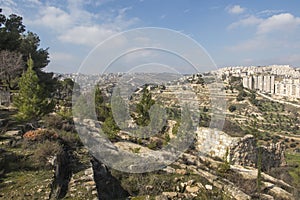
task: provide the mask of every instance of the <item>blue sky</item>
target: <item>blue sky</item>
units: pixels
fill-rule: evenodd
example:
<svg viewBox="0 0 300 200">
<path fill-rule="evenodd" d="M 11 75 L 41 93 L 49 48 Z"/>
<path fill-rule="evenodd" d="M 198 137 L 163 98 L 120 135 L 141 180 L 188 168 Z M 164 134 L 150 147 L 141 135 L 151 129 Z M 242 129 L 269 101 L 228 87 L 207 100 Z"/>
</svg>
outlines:
<svg viewBox="0 0 300 200">
<path fill-rule="evenodd" d="M 300 67 L 300 2 L 296 0 L 283 1 L 277 0 L 227 1 L 216 0 L 212 1 L 204 0 L 125 0 L 71 0 L 67 1 L 53 0 L 49 1 L 29 0 L 0 0 L 0 6 L 5 14 L 15 13 L 23 16 L 27 29 L 36 33 L 40 36 L 42 48 L 49 47 L 50 59 L 51 61 L 46 71 L 64 72 L 76 72 L 84 59 L 93 48 L 102 41 L 115 34 L 135 28 L 146 27 L 158 27 L 172 29 L 187 35 L 199 43 L 209 54 L 218 67 L 242 65 L 248 66 L 253 65 L 289 64 L 295 67 Z"/>
</svg>

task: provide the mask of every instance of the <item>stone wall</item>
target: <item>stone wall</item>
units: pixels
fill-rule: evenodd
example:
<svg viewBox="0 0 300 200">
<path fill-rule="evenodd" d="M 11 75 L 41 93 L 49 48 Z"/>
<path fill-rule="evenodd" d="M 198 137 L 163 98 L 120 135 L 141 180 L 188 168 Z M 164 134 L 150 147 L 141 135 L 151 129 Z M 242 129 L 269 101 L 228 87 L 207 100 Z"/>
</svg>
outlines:
<svg viewBox="0 0 300 200">
<path fill-rule="evenodd" d="M 198 150 L 200 154 L 208 155 L 208 156 L 221 158 L 222 159 L 226 156 L 226 151 L 230 149 L 230 147 L 234 145 L 240 139 L 237 137 L 232 137 L 225 133 L 221 131 L 214 129 L 199 127 L 198 128 L 196 132 L 197 135 L 196 150 Z"/>
</svg>

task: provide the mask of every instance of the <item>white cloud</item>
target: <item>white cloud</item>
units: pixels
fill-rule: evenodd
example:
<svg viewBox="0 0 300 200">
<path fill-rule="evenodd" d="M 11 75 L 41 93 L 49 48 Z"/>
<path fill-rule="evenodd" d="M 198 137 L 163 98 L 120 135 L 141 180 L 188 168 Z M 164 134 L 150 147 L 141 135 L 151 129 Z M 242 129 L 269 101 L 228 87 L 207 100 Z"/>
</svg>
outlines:
<svg viewBox="0 0 300 200">
<path fill-rule="evenodd" d="M 54 52 L 50 54 L 50 57 L 51 61 L 70 61 L 74 59 L 74 56 L 70 54 L 63 52 Z"/>
<path fill-rule="evenodd" d="M 261 23 L 264 20 L 259 18 L 256 17 L 256 16 L 250 15 L 252 16 L 249 16 L 246 18 L 240 20 L 229 25 L 228 28 L 229 29 L 233 29 L 237 27 L 244 26 L 244 27 L 253 25 L 257 25 Z"/>
<path fill-rule="evenodd" d="M 240 14 L 244 12 L 245 10 L 245 8 L 244 8 L 239 5 L 233 5 L 235 6 L 230 6 L 226 8 L 227 12 L 231 14 Z"/>
<path fill-rule="evenodd" d="M 79 26 L 68 30 L 63 34 L 58 37 L 60 41 L 65 42 L 76 44 L 91 46 L 94 46 L 103 41 L 109 37 L 117 33 L 117 31 L 111 29 L 96 25 L 92 25 L 94 26 Z"/>
<path fill-rule="evenodd" d="M 290 13 L 273 14 L 272 16 L 268 16 L 262 17 L 261 13 L 257 13 L 259 14 L 255 16 L 250 16 L 244 19 L 238 21 L 228 26 L 228 29 L 248 27 L 250 26 L 254 27 L 254 30 L 250 30 L 252 34 L 247 40 L 237 41 L 237 43 L 227 48 L 226 49 L 238 55 L 242 56 L 246 55 L 249 59 L 253 60 L 253 63 L 262 63 L 266 64 L 275 63 L 299 65 L 299 61 L 298 54 L 291 54 L 288 52 L 299 52 L 300 46 L 299 34 L 300 30 L 300 17 L 295 16 Z M 274 11 L 266 11 L 263 13 L 271 13 Z M 246 30 L 238 29 L 239 32 L 244 33 L 242 32 Z M 240 61 L 244 64 L 248 63 L 244 60 Z"/>
<path fill-rule="evenodd" d="M 231 24 L 226 28 L 230 30 L 239 27 L 243 27 L 256 26 L 256 34 L 260 35 L 263 34 L 267 34 L 275 31 L 278 32 L 290 32 L 292 31 L 300 25 L 300 18 L 296 17 L 289 13 L 285 13 L 281 14 L 275 14 L 267 18 L 260 18 L 256 16 L 252 15 Z"/>
<path fill-rule="evenodd" d="M 262 16 L 270 16 L 275 14 L 282 13 L 285 11 L 283 10 L 274 10 L 266 9 L 268 10 L 264 10 L 257 13 L 257 15 Z"/>
<path fill-rule="evenodd" d="M 246 51 L 250 51 L 258 49 L 265 49 L 269 44 L 268 40 L 264 37 L 256 37 L 243 41 L 239 43 L 228 48 L 230 50 L 235 52 Z"/>
<path fill-rule="evenodd" d="M 29 21 L 29 24 L 34 25 L 40 26 L 44 26 L 56 31 L 62 31 L 72 25 L 73 21 L 73 19 L 71 15 L 59 8 L 51 6 L 47 7 L 46 7 L 40 11 L 40 17 L 37 19 L 33 21 Z"/>
<path fill-rule="evenodd" d="M 41 5 L 42 3 L 38 0 L 23 0 L 25 3 L 30 4 Z"/>
<path fill-rule="evenodd" d="M 117 15 L 115 16 L 111 16 L 108 20 L 107 22 L 103 22 L 102 24 L 93 24 L 81 25 L 73 27 L 63 32 L 58 38 L 60 41 L 65 42 L 89 46 L 94 46 L 98 44 L 111 36 L 120 32 L 126 29 L 132 25 L 133 25 L 139 21 L 140 20 L 136 18 L 126 19 L 125 16 L 126 11 L 130 9 L 131 8 L 128 7 L 117 10 Z"/>
<path fill-rule="evenodd" d="M 284 13 L 282 14 L 274 15 L 266 19 L 260 23 L 257 29 L 257 33 L 260 34 L 265 34 L 274 31 L 291 31 L 295 29 L 296 27 L 300 25 L 300 19 L 299 17 L 295 17 L 291 14 L 289 13 Z"/>
<path fill-rule="evenodd" d="M 11 14 L 19 14 L 19 9 L 18 11 L 17 4 L 12 0 L 0 0 L 1 10 L 2 8 L 2 13 L 7 16 L 9 16 Z"/>
<path fill-rule="evenodd" d="M 64 9 L 53 6 L 45 5 L 38 5 L 39 9 L 38 17 L 34 20 L 29 20 L 28 24 L 37 26 L 41 27 L 42 26 L 49 29 L 55 33 L 57 38 L 62 42 L 66 42 L 72 44 L 78 44 L 88 46 L 93 46 L 97 44 L 107 38 L 119 32 L 124 30 L 133 25 L 140 20 L 136 18 L 131 18 L 127 19 L 126 12 L 131 9 L 131 7 L 127 7 L 116 10 L 102 11 L 96 14 L 88 11 L 84 9 L 85 4 L 88 4 L 92 2 L 80 0 L 74 1 L 69 0 L 66 7 Z"/>
<path fill-rule="evenodd" d="M 166 15 L 164 14 L 160 16 L 160 19 L 165 19 Z"/>
</svg>

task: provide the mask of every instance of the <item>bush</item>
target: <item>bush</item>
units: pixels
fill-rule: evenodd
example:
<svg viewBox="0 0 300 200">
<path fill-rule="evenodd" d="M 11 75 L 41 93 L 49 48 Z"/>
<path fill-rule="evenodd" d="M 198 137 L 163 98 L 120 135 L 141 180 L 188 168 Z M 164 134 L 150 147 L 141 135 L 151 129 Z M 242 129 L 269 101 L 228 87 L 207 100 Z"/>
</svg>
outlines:
<svg viewBox="0 0 300 200">
<path fill-rule="evenodd" d="M 29 131 L 24 134 L 23 137 L 25 140 L 32 141 L 38 141 L 51 140 L 55 139 L 54 140 L 58 138 L 58 134 L 55 131 L 46 129 L 39 129 L 37 130 Z"/>
<path fill-rule="evenodd" d="M 228 109 L 230 112 L 233 112 L 237 109 L 235 105 L 230 105 Z"/>
<path fill-rule="evenodd" d="M 61 129 L 63 124 L 63 119 L 60 115 L 56 115 L 50 114 L 52 115 L 47 115 L 43 117 L 43 123 L 46 127 L 50 128 L 54 128 Z"/>
<path fill-rule="evenodd" d="M 60 138 L 66 142 L 70 144 L 69 145 L 81 146 L 82 144 L 79 136 L 78 133 L 69 132 L 65 131 L 61 131 L 58 133 Z"/>
<path fill-rule="evenodd" d="M 49 160 L 51 159 L 51 156 L 55 156 L 57 154 L 62 151 L 62 146 L 57 142 L 46 140 L 45 142 L 41 143 L 39 143 L 35 152 L 33 156 L 34 160 L 35 161 L 37 165 L 42 167 L 45 166 L 49 166 L 50 164 Z"/>
<path fill-rule="evenodd" d="M 148 148 L 154 150 L 157 148 L 157 142 L 156 141 L 152 141 L 154 142 L 150 142 L 148 145 Z"/>
<path fill-rule="evenodd" d="M 290 146 L 292 148 L 294 148 L 298 145 L 295 143 L 291 143 Z"/>
<path fill-rule="evenodd" d="M 73 122 L 72 119 L 66 119 L 60 115 L 54 114 L 50 114 L 52 115 L 47 115 L 43 117 L 43 123 L 45 127 L 50 128 L 59 129 L 61 130 L 74 132 L 75 131 L 75 127 Z"/>
</svg>

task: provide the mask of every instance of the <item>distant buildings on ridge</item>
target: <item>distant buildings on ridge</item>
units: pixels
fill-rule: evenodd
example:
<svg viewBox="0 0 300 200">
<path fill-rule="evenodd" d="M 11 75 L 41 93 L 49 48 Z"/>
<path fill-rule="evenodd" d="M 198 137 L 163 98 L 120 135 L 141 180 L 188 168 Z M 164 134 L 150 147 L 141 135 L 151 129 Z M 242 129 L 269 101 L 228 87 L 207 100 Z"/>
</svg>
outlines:
<svg viewBox="0 0 300 200">
<path fill-rule="evenodd" d="M 229 77 L 234 76 L 242 77 L 243 87 L 253 90 L 256 90 L 261 92 L 279 96 L 296 98 L 300 98 L 300 70 L 293 68 L 288 65 L 272 65 L 259 67 L 254 66 L 248 67 L 227 67 L 217 70 L 220 76 L 225 75 Z"/>
</svg>

